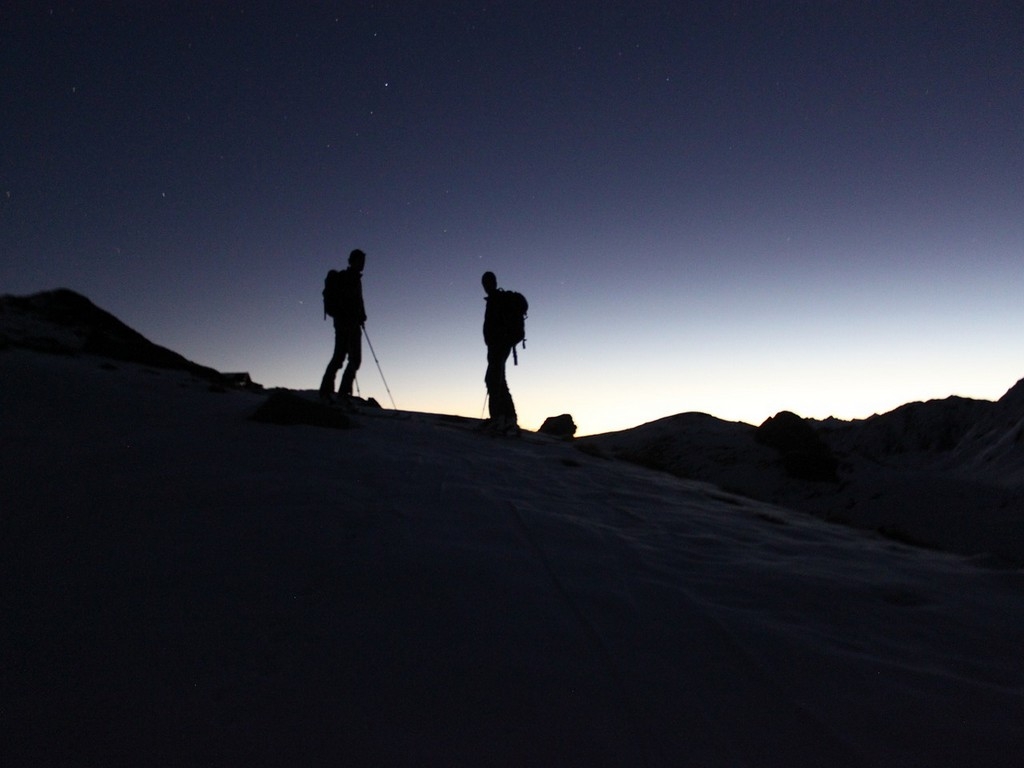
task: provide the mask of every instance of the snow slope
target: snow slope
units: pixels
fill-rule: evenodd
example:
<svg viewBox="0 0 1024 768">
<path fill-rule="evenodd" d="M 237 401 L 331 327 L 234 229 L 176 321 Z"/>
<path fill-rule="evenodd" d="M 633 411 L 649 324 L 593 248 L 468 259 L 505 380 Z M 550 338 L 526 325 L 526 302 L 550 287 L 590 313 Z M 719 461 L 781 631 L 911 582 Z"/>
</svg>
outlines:
<svg viewBox="0 0 1024 768">
<path fill-rule="evenodd" d="M 787 474 L 778 451 L 756 441 L 757 430 L 751 425 L 722 421 L 706 414 L 689 413 L 668 417 L 625 431 L 581 438 L 578 444 L 595 454 L 624 459 L 686 478 L 710 482 L 745 496 L 810 513 L 823 519 L 878 532 L 900 540 L 1017 568 L 1024 566 L 1024 382 L 1020 382 L 996 403 L 955 397 L 923 403 L 910 403 L 885 414 L 858 421 L 806 421 L 838 462 L 838 476 L 833 482 L 800 480 Z"/>
<path fill-rule="evenodd" d="M 8 337 L 0 353 L 0 533 L 1 765 L 77 765 L 1016 766 L 1024 753 L 1024 572 L 980 567 L 975 559 L 927 551 L 576 448 L 576 443 L 531 438 L 516 442 L 484 437 L 438 415 L 371 411 L 353 416 L 351 429 L 264 424 L 250 419 L 269 395 L 226 388 L 205 369 L 114 360 L 47 343 L 58 355 L 23 348 Z M 701 416 L 690 420 L 689 441 L 718 460 L 729 450 L 731 427 Z"/>
<path fill-rule="evenodd" d="M 2 543 L 3 765 L 647 765 L 762 766 L 1019 765 L 1024 749 L 1024 584 L 1019 571 L 979 569 L 960 558 L 922 551 L 620 462 L 588 456 L 567 443 L 492 440 L 418 414 L 357 416 L 352 430 L 267 425 L 248 420 L 266 395 L 217 390 L 192 373 L 9 348 L 0 353 Z"/>
</svg>

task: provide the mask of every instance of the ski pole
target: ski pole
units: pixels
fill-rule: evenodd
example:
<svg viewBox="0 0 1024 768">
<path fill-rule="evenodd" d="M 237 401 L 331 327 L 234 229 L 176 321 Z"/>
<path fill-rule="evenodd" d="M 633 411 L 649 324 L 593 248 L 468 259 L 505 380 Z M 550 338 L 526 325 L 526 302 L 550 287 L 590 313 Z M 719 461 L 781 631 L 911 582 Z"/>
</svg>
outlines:
<svg viewBox="0 0 1024 768">
<path fill-rule="evenodd" d="M 395 402 L 387 383 L 380 365 L 365 327 L 365 325 L 362 325 L 362 330 L 372 355 L 392 404 L 394 410 L 398 410 Z"/>
</svg>

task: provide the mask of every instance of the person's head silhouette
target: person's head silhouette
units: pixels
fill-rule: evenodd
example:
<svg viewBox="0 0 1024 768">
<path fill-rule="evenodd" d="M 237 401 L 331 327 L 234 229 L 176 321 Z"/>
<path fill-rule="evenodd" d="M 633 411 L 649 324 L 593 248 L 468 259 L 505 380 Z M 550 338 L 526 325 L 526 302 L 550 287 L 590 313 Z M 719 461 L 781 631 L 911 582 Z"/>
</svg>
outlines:
<svg viewBox="0 0 1024 768">
<path fill-rule="evenodd" d="M 494 293 L 497 289 L 497 280 L 495 274 L 489 271 L 484 273 L 481 280 L 483 288 L 488 295 Z"/>
<path fill-rule="evenodd" d="M 354 249 L 350 254 L 348 260 L 350 267 L 357 271 L 361 272 L 363 270 L 365 263 L 365 253 L 359 249 Z"/>
</svg>

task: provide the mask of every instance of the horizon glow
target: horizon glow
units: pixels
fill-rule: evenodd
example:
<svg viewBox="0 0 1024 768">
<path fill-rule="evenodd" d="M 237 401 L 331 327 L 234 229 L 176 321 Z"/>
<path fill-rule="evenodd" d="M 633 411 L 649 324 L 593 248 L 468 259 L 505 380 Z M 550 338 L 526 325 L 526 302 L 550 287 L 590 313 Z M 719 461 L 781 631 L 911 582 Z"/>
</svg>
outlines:
<svg viewBox="0 0 1024 768">
<path fill-rule="evenodd" d="M 864 418 L 910 401 L 955 395 L 995 400 L 1024 374 L 1024 215 L 1024 48 L 1024 6 L 1014 3 L 893 9 L 580 3 L 528 9 L 455 3 L 409 15 L 391 7 L 203 9 L 58 8 L 18 15 L 4 32 L 4 157 L 0 181 L 0 291 L 21 295 L 63 286 L 78 291 L 155 342 L 220 371 L 245 370 L 266 387 L 315 388 L 330 353 L 331 333 L 319 307 L 323 276 L 357 246 L 366 252 L 367 329 L 398 407 L 479 416 L 483 406 L 482 271 L 530 300 L 526 350 L 507 373 L 523 426 L 534 429 L 548 416 L 572 413 L 581 434 L 604 432 L 691 410 L 755 424 L 784 409 L 809 417 Z M 366 346 L 359 380 L 365 394 L 391 404 Z"/>
</svg>

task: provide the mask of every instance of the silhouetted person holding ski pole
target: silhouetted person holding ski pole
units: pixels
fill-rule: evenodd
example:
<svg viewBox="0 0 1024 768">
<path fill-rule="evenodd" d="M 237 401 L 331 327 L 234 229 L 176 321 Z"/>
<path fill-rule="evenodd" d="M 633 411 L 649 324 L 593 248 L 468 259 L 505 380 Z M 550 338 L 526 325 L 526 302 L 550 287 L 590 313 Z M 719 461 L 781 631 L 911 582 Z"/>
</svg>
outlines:
<svg viewBox="0 0 1024 768">
<path fill-rule="evenodd" d="M 323 292 L 325 319 L 328 314 L 333 318 L 335 341 L 333 355 L 327 367 L 320 386 L 320 398 L 327 400 L 334 400 L 334 385 L 336 374 L 348 358 L 338 392 L 345 401 L 351 398 L 354 380 L 361 363 L 361 328 L 367 318 L 362 295 L 361 276 L 365 263 L 365 253 L 356 248 L 349 254 L 347 270 L 330 270 L 326 278 Z"/>
<path fill-rule="evenodd" d="M 505 364 L 511 352 L 518 363 L 515 347 L 520 341 L 525 341 L 524 322 L 528 306 L 526 299 L 519 293 L 498 289 L 495 273 L 487 271 L 483 275 L 481 281 L 486 294 L 486 306 L 483 330 L 484 341 L 487 346 L 487 367 L 485 379 L 489 401 L 490 419 L 483 424 L 486 430 L 499 434 L 515 435 L 519 433 L 516 410 L 506 381 Z"/>
</svg>

